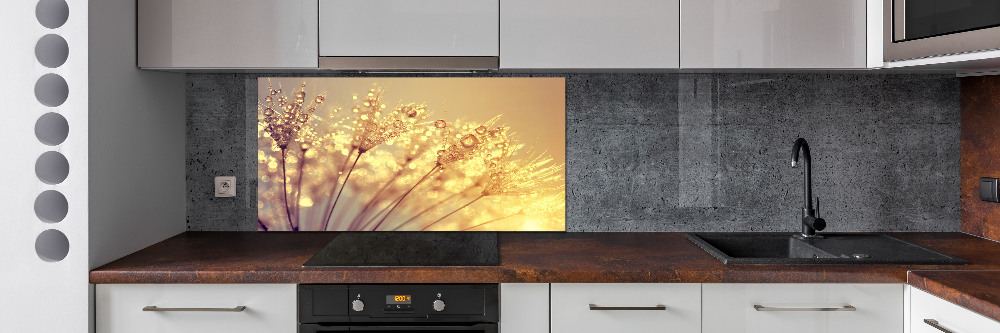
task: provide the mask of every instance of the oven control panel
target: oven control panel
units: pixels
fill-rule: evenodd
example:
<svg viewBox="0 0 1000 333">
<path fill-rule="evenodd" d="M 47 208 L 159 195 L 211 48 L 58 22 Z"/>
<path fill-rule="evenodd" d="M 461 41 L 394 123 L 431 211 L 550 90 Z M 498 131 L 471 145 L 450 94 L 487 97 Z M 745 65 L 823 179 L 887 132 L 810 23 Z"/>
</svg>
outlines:
<svg viewBox="0 0 1000 333">
<path fill-rule="evenodd" d="M 420 313 L 443 313 L 446 307 L 444 297 L 448 295 L 472 305 L 463 312 L 455 312 L 466 314 L 482 314 L 481 307 L 477 303 L 484 299 L 481 290 L 461 288 L 457 290 L 452 286 L 440 286 L 436 288 L 428 288 L 428 286 L 386 286 L 374 289 L 369 286 L 359 286 L 351 289 L 355 296 L 352 305 L 357 302 L 362 302 L 366 299 L 379 299 L 383 314 L 413 314 L 418 313 L 418 308 Z M 387 294 L 379 289 L 389 288 L 396 292 Z M 355 308 L 355 312 L 364 312 Z"/>
<path fill-rule="evenodd" d="M 379 322 L 424 321 L 482 322 L 489 322 L 498 318 L 498 284 L 439 285 L 413 284 L 409 285 L 299 285 L 300 322 Z"/>
<path fill-rule="evenodd" d="M 412 295 L 385 295 L 385 305 L 384 310 L 389 313 L 393 312 L 402 313 L 413 312 Z"/>
</svg>

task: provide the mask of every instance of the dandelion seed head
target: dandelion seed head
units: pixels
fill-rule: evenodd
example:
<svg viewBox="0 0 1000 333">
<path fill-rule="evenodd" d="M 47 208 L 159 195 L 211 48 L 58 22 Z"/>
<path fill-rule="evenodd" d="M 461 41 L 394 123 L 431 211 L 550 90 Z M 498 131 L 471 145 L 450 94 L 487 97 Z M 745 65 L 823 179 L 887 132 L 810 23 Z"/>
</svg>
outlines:
<svg viewBox="0 0 1000 333">
<path fill-rule="evenodd" d="M 268 90 L 271 94 L 264 97 L 264 103 L 258 103 L 258 128 L 273 140 L 274 145 L 280 149 L 286 149 L 293 140 L 302 143 L 308 142 L 313 143 L 317 140 L 313 128 L 308 124 L 319 103 L 317 103 L 325 93 L 321 94 L 305 108 L 303 104 L 306 96 L 305 83 L 294 94 L 295 100 L 287 104 L 288 98 L 282 94 L 280 84 L 277 89 L 271 87 L 271 83 L 268 79 Z M 273 96 L 277 96 L 278 108 L 281 112 L 276 111 Z M 304 127 L 306 130 L 302 134 Z"/>
<path fill-rule="evenodd" d="M 399 105 L 386 112 L 381 111 L 386 107 L 382 102 L 386 89 L 377 87 L 371 89 L 361 106 L 355 106 L 352 110 L 359 115 L 352 126 L 354 137 L 351 141 L 351 145 L 360 152 L 364 153 L 380 145 L 388 142 L 414 129 L 417 121 L 426 118 L 426 106 L 421 104 L 409 104 Z"/>
<path fill-rule="evenodd" d="M 284 172 L 288 198 L 299 210 L 293 217 L 303 219 L 298 230 L 317 230 L 320 225 L 318 219 L 329 206 L 331 186 L 343 181 L 348 169 L 353 170 L 344 195 L 356 208 L 347 208 L 345 219 L 370 200 L 379 210 L 398 198 L 426 175 L 426 180 L 414 190 L 387 223 L 392 228 L 399 226 L 404 230 L 416 230 L 481 195 L 487 196 L 473 207 L 461 210 L 435 226 L 435 230 L 461 230 L 488 221 L 501 220 L 475 230 L 513 230 L 521 227 L 537 230 L 557 229 L 564 220 L 565 194 L 560 183 L 564 168 L 556 165 L 544 154 L 525 154 L 514 130 L 499 122 L 499 116 L 484 122 L 447 118 L 446 110 L 443 116 L 432 116 L 425 105 L 410 102 L 388 103 L 391 93 L 378 84 L 352 95 L 346 109 L 335 108 L 325 94 L 315 94 L 306 86 L 294 81 L 288 96 L 281 93 L 281 81 L 276 80 L 275 87 L 268 85 L 258 104 L 258 218 L 266 230 L 287 230 L 282 179 L 282 155 L 288 168 Z M 409 223 L 408 219 L 435 203 L 444 203 Z M 331 225 L 330 230 L 346 230 L 347 225 Z M 356 156 L 358 168 L 348 168 Z"/>
<path fill-rule="evenodd" d="M 507 195 L 536 196 L 540 193 L 561 189 L 562 183 L 564 165 L 554 165 L 552 158 L 539 154 L 528 153 L 526 157 L 518 159 L 513 158 L 514 152 L 508 149 L 504 154 L 489 162 L 488 179 L 482 193 L 484 196 Z"/>
</svg>

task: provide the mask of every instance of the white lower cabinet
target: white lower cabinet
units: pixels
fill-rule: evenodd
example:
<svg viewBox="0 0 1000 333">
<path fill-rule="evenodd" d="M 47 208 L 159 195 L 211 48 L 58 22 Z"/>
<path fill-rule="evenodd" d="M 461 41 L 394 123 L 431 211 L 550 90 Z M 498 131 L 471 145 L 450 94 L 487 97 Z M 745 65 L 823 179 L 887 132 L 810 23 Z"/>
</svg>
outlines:
<svg viewBox="0 0 1000 333">
<path fill-rule="evenodd" d="M 501 283 L 500 288 L 500 333 L 549 333 L 549 283 Z"/>
<path fill-rule="evenodd" d="M 268 333 L 297 332 L 296 284 L 97 284 L 96 289 L 96 333 L 132 333 L 136 332 L 189 333 L 215 332 Z"/>
<path fill-rule="evenodd" d="M 551 333 L 581 333 L 592 332 L 596 333 L 617 332 L 641 333 L 654 332 L 689 333 L 701 332 L 701 284 L 661 284 L 647 283 L 625 284 L 585 284 L 565 283 L 551 285 Z"/>
<path fill-rule="evenodd" d="M 631 283 L 515 283 L 500 285 L 501 305 L 500 329 L 502 333 L 670 332 L 675 333 L 825 333 L 848 332 L 961 333 L 1000 332 L 1000 323 L 920 290 L 900 284 L 683 284 Z M 160 332 L 165 333 L 237 332 L 246 333 L 297 332 L 297 309 L 296 284 L 97 284 L 96 289 L 96 333 Z"/>
<path fill-rule="evenodd" d="M 910 333 L 939 333 L 944 332 L 959 333 L 1000 332 L 1000 323 L 971 311 L 960 306 L 949 302 L 916 288 L 910 288 L 910 312 L 909 319 Z"/>
<path fill-rule="evenodd" d="M 867 333 L 903 332 L 903 319 L 905 286 L 901 284 L 704 284 L 702 304 L 703 333 L 837 333 L 842 332 Z"/>
</svg>

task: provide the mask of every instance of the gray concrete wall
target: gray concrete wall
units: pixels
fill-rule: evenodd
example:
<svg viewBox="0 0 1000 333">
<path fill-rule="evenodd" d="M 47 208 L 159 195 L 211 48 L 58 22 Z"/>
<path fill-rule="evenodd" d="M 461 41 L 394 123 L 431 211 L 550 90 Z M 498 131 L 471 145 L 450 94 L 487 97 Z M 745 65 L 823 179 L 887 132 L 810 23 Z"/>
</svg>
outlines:
<svg viewBox="0 0 1000 333">
<path fill-rule="evenodd" d="M 844 73 L 780 74 L 587 74 L 541 75 L 566 77 L 567 143 L 567 231 L 797 231 L 802 199 L 802 170 L 790 168 L 791 143 L 798 137 L 806 138 L 812 147 L 814 195 L 821 197 L 821 214 L 829 223 L 828 231 L 959 231 L 959 169 L 959 81 L 954 76 Z M 190 74 L 187 78 L 187 213 L 189 230 L 256 230 L 255 92 L 257 74 Z M 237 175 L 238 197 L 212 198 L 212 179 L 219 175 Z"/>
</svg>

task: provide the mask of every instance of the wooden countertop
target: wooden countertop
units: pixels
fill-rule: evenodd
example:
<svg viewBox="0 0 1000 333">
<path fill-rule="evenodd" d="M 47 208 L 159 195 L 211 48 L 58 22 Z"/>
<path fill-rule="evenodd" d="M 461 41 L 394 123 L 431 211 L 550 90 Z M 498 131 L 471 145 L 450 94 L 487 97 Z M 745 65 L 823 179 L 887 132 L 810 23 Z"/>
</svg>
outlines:
<svg viewBox="0 0 1000 333">
<path fill-rule="evenodd" d="M 338 234 L 330 232 L 186 232 L 98 268 L 90 272 L 90 283 L 508 283 L 512 282 L 701 283 L 907 283 L 1000 322 L 1000 254 L 1000 243 L 961 233 L 891 233 L 894 237 L 969 261 L 966 265 L 725 265 L 686 239 L 683 233 L 500 233 L 498 239 L 500 250 L 500 265 L 480 267 L 301 267 L 304 263 Z"/>
<path fill-rule="evenodd" d="M 965 259 L 970 263 L 962 266 L 888 265 L 725 265 L 686 239 L 682 233 L 503 233 L 499 235 L 500 265 L 472 267 L 301 267 L 303 263 L 335 237 L 337 233 L 283 232 L 186 232 L 98 268 L 90 273 L 90 283 L 497 283 L 520 282 L 651 282 L 690 283 L 906 283 L 909 270 L 1000 270 L 1000 244 L 961 233 L 896 233 L 892 236 L 947 254 Z"/>
</svg>

